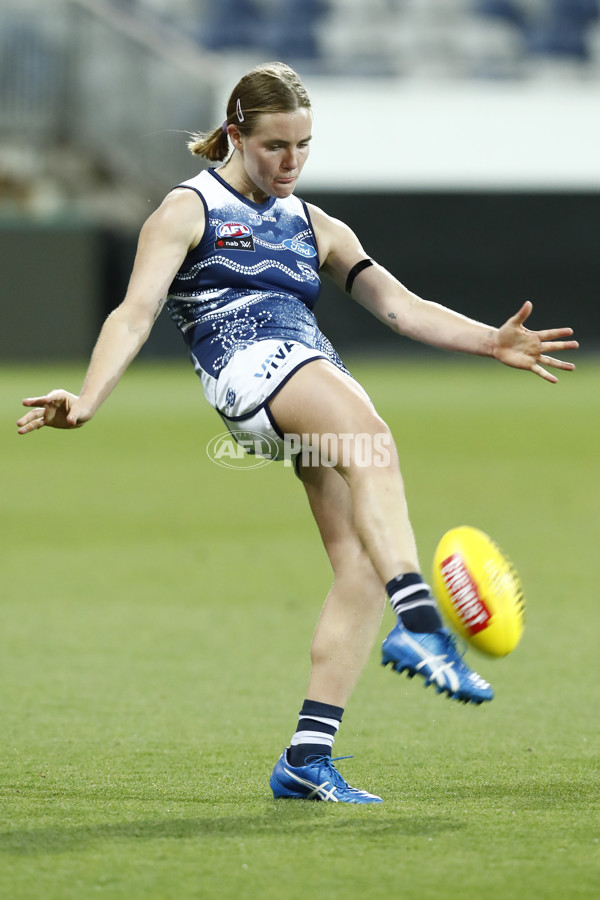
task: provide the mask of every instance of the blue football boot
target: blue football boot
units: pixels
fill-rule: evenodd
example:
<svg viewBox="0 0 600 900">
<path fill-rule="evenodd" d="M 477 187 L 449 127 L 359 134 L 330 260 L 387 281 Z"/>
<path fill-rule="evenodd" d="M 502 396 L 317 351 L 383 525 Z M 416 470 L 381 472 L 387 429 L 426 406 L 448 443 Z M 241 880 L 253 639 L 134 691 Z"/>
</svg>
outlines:
<svg viewBox="0 0 600 900">
<path fill-rule="evenodd" d="M 477 704 L 493 699 L 494 693 L 490 685 L 476 673 L 466 666 L 461 655 L 457 650 L 454 636 L 447 629 L 442 628 L 433 632 L 419 633 L 408 630 L 399 622 L 382 643 L 382 665 L 392 664 L 393 669 L 399 673 L 406 670 L 411 678 L 418 674 L 425 678 L 425 686 L 436 684 L 438 693 L 447 693 L 450 698 L 467 703 L 471 702 Z"/>
<path fill-rule="evenodd" d="M 284 750 L 270 777 L 270 785 L 275 798 L 299 798 L 333 802 L 343 802 L 356 804 L 375 803 L 383 802 L 381 798 L 368 792 L 359 790 L 349 786 L 333 765 L 333 761 L 351 757 L 340 757 L 333 760 L 327 756 L 311 757 L 309 764 L 298 767 L 291 766 L 287 760 L 287 750 Z"/>
</svg>

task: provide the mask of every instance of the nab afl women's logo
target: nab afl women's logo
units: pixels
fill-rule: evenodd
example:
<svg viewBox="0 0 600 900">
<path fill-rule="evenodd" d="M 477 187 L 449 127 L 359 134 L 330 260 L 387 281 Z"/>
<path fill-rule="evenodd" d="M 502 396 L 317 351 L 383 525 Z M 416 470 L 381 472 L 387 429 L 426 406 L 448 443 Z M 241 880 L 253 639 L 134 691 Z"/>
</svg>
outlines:
<svg viewBox="0 0 600 900">
<path fill-rule="evenodd" d="M 219 225 L 216 230 L 216 234 L 215 249 L 230 249 L 254 251 L 253 235 L 252 230 L 249 226 L 243 223 L 235 222 L 227 222 Z"/>
</svg>

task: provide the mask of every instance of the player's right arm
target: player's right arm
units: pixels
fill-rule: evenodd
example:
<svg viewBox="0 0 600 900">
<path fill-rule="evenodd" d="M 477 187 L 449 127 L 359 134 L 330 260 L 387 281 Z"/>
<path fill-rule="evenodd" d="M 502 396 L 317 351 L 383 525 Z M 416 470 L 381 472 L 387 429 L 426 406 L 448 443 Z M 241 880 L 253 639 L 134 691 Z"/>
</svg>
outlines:
<svg viewBox="0 0 600 900">
<path fill-rule="evenodd" d="M 187 190 L 176 190 L 167 196 L 159 208 L 150 216 L 141 229 L 136 256 L 125 299 L 107 318 L 98 337 L 79 396 L 63 390 L 55 390 L 43 396 L 23 400 L 23 405 L 34 408 L 17 421 L 18 433 L 25 434 L 43 427 L 78 428 L 91 418 L 113 389 L 148 337 L 155 322 L 165 303 L 168 289 L 187 253 L 201 241 L 205 226 L 203 206 L 195 192 Z"/>
</svg>

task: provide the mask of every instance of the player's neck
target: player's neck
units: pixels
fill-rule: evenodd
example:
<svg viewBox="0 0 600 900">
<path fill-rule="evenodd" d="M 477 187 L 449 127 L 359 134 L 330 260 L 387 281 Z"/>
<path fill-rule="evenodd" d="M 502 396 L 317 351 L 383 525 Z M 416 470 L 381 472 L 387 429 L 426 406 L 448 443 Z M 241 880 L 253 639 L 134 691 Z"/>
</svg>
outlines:
<svg viewBox="0 0 600 900">
<path fill-rule="evenodd" d="M 260 204 L 267 200 L 269 195 L 252 182 L 245 170 L 240 155 L 235 151 L 229 158 L 218 170 L 220 177 L 226 182 L 238 193 L 255 203 Z"/>
</svg>

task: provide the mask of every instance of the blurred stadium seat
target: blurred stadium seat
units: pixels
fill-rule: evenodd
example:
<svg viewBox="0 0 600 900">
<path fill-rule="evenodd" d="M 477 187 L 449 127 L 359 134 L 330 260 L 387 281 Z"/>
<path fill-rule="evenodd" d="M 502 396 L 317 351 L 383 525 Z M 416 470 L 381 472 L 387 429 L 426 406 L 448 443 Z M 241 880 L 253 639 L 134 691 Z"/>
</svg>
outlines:
<svg viewBox="0 0 600 900">
<path fill-rule="evenodd" d="M 531 53 L 550 57 L 565 58 L 586 62 L 590 60 L 591 49 L 587 39 L 590 26 L 598 19 L 598 0 L 552 0 L 546 14 L 528 30 L 528 47 Z"/>
<path fill-rule="evenodd" d="M 254 50 L 272 58 L 284 57 L 294 60 L 311 60 L 320 58 L 320 49 L 317 29 L 319 20 L 327 10 L 328 4 L 323 0 L 303 0 L 300 8 L 295 0 L 276 0 L 272 2 L 257 0 L 219 0 L 219 2 L 205 5 L 202 16 L 198 16 L 198 26 L 195 31 L 201 44 L 209 50 L 219 52 L 235 49 Z"/>
<path fill-rule="evenodd" d="M 258 5 L 254 0 L 219 0 L 219 2 L 212 4 L 206 9 L 202 22 L 198 28 L 198 35 L 204 46 L 209 50 L 219 52 L 240 49 L 245 49 L 256 46 L 260 39 L 259 28 Z"/>
<path fill-rule="evenodd" d="M 294 62 L 304 60 L 304 70 L 332 76 L 417 77 L 445 76 L 475 78 L 532 78 L 538 69 L 545 76 L 548 60 L 570 60 L 590 64 L 585 76 L 598 72 L 597 41 L 588 39 L 599 16 L 599 0 L 369 0 L 268 0 L 176 0 L 113 0 L 138 14 L 158 15 L 191 34 L 205 50 L 226 54 L 242 50 Z"/>
</svg>

